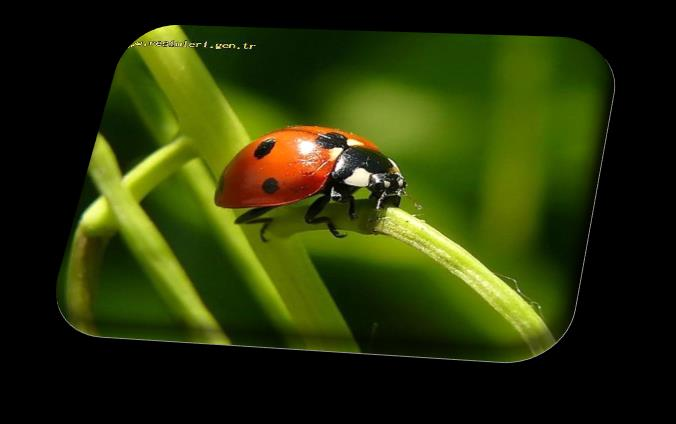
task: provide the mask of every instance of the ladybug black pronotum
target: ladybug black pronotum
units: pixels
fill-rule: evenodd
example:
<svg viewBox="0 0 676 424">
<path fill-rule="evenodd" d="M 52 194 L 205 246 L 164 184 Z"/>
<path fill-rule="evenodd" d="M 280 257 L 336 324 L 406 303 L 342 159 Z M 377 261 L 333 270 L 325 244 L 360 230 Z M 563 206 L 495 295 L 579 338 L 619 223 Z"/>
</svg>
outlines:
<svg viewBox="0 0 676 424">
<path fill-rule="evenodd" d="M 225 208 L 255 208 L 238 217 L 235 223 L 242 224 L 263 223 L 261 238 L 265 242 L 264 231 L 273 218 L 260 218 L 263 214 L 276 207 L 293 203 L 315 195 L 322 195 L 309 207 L 304 220 L 310 224 L 325 224 L 335 237 L 345 237 L 336 228 L 330 218 L 318 216 L 330 200 L 349 204 L 348 212 L 352 219 L 356 218 L 353 193 L 363 186 L 371 191 L 371 197 L 377 199 L 376 207 L 381 208 L 386 202 L 397 207 L 406 186 L 406 182 L 395 162 L 382 154 L 376 145 L 360 136 L 336 129 L 314 126 L 292 126 L 269 133 L 255 140 L 240 151 L 226 167 L 221 175 L 215 197 L 215 204 Z"/>
</svg>

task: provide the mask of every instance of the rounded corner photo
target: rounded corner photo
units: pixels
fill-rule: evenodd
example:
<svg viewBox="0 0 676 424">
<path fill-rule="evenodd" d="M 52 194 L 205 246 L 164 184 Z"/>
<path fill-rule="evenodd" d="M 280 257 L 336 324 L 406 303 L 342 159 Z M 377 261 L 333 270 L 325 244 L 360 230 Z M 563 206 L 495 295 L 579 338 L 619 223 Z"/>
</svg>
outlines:
<svg viewBox="0 0 676 424">
<path fill-rule="evenodd" d="M 74 226 L 58 278 L 57 301 L 65 321 L 77 331 L 91 336 L 513 363 L 548 354 L 572 325 L 614 86 L 611 67 L 596 48 L 581 40 L 560 37 L 441 34 L 173 25 L 150 30 L 128 46 L 117 65 L 85 180 Z"/>
</svg>

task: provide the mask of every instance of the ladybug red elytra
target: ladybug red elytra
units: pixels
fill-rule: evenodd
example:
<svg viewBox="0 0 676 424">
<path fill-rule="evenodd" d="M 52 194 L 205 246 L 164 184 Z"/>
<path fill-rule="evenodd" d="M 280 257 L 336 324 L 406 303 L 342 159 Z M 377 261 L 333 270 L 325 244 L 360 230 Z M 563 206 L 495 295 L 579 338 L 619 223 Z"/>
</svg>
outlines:
<svg viewBox="0 0 676 424">
<path fill-rule="evenodd" d="M 259 218 L 263 214 L 276 207 L 293 203 L 315 195 L 322 195 L 309 207 L 304 220 L 310 224 L 324 223 L 335 237 L 345 237 L 336 228 L 330 218 L 317 216 L 331 200 L 349 204 L 348 213 L 352 219 L 356 218 L 353 193 L 364 186 L 371 191 L 371 197 L 377 199 L 376 207 L 381 208 L 387 198 L 388 204 L 398 206 L 406 186 L 406 182 L 395 162 L 382 154 L 376 145 L 363 137 L 336 129 L 316 126 L 293 126 L 274 131 L 255 140 L 241 150 L 225 168 L 220 178 L 215 195 L 215 205 L 226 208 L 254 208 L 237 218 L 236 223 L 241 224 L 263 223 L 261 230 L 261 240 L 266 241 L 263 233 L 273 218 Z"/>
</svg>

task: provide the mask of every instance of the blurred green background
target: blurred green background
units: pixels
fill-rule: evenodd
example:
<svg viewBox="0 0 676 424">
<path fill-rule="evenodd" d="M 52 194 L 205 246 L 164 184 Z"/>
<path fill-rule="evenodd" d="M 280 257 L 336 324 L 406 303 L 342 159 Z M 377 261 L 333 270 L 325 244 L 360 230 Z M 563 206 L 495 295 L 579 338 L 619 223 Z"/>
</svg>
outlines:
<svg viewBox="0 0 676 424">
<path fill-rule="evenodd" d="M 253 138 L 288 125 L 319 125 L 344 129 L 369 138 L 398 163 L 408 182 L 410 195 L 401 205 L 461 245 L 504 279 L 538 304 L 542 315 L 557 340 L 572 320 L 612 90 L 612 76 L 604 59 L 588 44 L 567 38 L 192 27 L 183 27 L 193 42 L 256 44 L 253 50 L 196 49 Z M 352 234 L 341 240 L 321 230 L 299 235 L 364 352 L 493 360 L 513 360 L 531 356 L 515 331 L 472 290 L 424 255 L 388 237 Z M 178 178 L 168 179 L 141 203 L 169 241 L 206 303 L 236 345 L 276 345 L 257 308 L 249 299 L 231 263 L 224 259 L 189 191 Z M 188 334 L 167 309 L 119 238 L 115 237 L 107 250 L 93 311 L 100 334 L 117 337 L 188 340 Z M 124 82 L 115 77 L 101 126 L 125 173 L 156 148 L 149 131 L 131 105 Z M 78 216 L 98 194 L 87 178 L 78 211 Z M 118 66 L 144 66 L 133 50 L 129 48 Z M 63 268 L 58 296 L 63 296 Z"/>
</svg>

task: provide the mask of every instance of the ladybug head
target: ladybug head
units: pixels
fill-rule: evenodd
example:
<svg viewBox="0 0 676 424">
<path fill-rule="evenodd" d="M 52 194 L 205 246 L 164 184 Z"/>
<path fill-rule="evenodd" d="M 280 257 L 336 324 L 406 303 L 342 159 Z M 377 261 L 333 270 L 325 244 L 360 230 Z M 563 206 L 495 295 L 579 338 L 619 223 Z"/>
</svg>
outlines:
<svg viewBox="0 0 676 424">
<path fill-rule="evenodd" d="M 406 182 L 395 162 L 378 151 L 360 147 L 350 147 L 341 153 L 337 160 L 332 176 L 333 180 L 352 187 L 366 187 L 372 192 L 371 197 L 377 199 L 377 208 L 380 209 L 385 199 L 391 204 L 398 206 L 400 197 L 405 194 Z"/>
<path fill-rule="evenodd" d="M 370 174 L 368 189 L 372 192 L 372 197 L 377 198 L 377 209 L 380 209 L 383 202 L 386 198 L 396 206 L 398 206 L 401 196 L 405 194 L 406 182 L 403 176 L 397 172 L 391 173 L 380 173 Z"/>
</svg>

